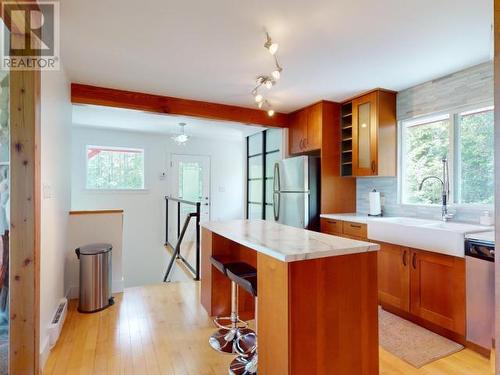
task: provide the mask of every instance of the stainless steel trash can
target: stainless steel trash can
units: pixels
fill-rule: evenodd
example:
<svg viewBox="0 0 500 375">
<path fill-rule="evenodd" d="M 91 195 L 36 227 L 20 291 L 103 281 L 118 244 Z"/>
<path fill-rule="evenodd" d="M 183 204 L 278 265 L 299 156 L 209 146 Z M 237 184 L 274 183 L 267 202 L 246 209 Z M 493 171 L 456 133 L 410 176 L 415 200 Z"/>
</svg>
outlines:
<svg viewBox="0 0 500 375">
<path fill-rule="evenodd" d="M 112 244 L 99 243 L 78 247 L 75 251 L 80 261 L 80 271 L 79 302 L 78 311 L 85 313 L 95 312 L 106 308 L 114 303 L 111 287 L 112 283 Z"/>
</svg>

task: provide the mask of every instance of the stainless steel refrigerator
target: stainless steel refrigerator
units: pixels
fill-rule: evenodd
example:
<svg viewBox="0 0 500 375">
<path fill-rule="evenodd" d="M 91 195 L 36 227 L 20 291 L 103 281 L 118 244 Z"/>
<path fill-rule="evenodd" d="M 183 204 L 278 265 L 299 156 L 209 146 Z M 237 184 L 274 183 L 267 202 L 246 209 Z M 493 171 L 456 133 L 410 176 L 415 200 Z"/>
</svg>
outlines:
<svg viewBox="0 0 500 375">
<path fill-rule="evenodd" d="M 286 159 L 276 163 L 274 167 L 273 203 L 274 215 L 274 220 L 280 223 L 306 229 L 319 230 L 320 168 L 320 158 L 311 156 L 300 156 Z"/>
</svg>

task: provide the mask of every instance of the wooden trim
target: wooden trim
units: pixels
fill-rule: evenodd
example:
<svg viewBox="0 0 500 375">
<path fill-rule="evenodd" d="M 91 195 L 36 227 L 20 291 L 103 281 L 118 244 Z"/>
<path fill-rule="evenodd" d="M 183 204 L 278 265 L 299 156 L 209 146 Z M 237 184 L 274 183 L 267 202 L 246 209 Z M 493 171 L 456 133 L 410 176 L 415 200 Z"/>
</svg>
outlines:
<svg viewBox="0 0 500 375">
<path fill-rule="evenodd" d="M 101 210 L 89 210 L 75 211 L 71 211 L 70 210 L 69 215 L 86 215 L 105 214 L 117 214 L 122 213 L 125 211 L 122 209 L 103 209 Z"/>
<path fill-rule="evenodd" d="M 287 127 L 288 121 L 288 114 L 276 113 L 270 118 L 265 111 L 261 110 L 230 105 L 199 101 L 123 90 L 100 87 L 76 83 L 71 83 L 71 102 L 74 104 L 83 104 L 104 106 L 138 110 L 155 113 L 188 116 L 217 120 L 239 122 L 246 124 L 274 127 Z"/>
<path fill-rule="evenodd" d="M 9 291 L 10 307 L 10 374 L 37 374 L 39 370 L 39 332 L 40 226 L 40 71 L 10 71 L 11 177 L 11 226 Z"/>
<path fill-rule="evenodd" d="M 362 96 L 370 94 L 376 92 L 383 92 L 393 94 L 397 94 L 397 91 L 381 88 L 376 88 L 366 91 L 360 93 L 350 97 L 346 99 L 341 101 L 340 104 L 343 105 L 353 101 L 354 100 Z"/>
<path fill-rule="evenodd" d="M 466 340 L 465 345 L 467 348 L 489 359 L 491 354 L 491 350 L 483 347 L 470 341 Z"/>
<path fill-rule="evenodd" d="M 495 124 L 494 129 L 494 148 L 495 160 L 494 164 L 495 172 L 495 219 L 496 223 L 495 228 L 495 238 L 497 243 L 500 243 L 500 209 L 500 0 L 494 0 L 494 80 L 494 119 Z M 495 260 L 495 323 L 495 340 L 500 342 L 500 257 L 496 257 Z M 497 373 L 500 373 L 500 350 L 496 350 L 493 358 Z"/>
</svg>

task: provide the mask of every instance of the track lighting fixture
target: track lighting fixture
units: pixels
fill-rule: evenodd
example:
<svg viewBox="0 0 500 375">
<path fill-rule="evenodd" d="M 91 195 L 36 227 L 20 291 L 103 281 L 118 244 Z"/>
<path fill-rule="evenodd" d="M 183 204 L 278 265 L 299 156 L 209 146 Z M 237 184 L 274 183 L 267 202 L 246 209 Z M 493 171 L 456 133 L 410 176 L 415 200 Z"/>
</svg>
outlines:
<svg viewBox="0 0 500 375">
<path fill-rule="evenodd" d="M 273 88 L 273 87 L 281 77 L 281 73 L 283 69 L 279 64 L 276 54 L 279 46 L 277 43 L 273 42 L 269 34 L 266 31 L 266 41 L 264 46 L 270 53 L 274 59 L 275 67 L 273 71 L 268 75 L 259 75 L 256 80 L 256 86 L 251 92 L 257 105 L 259 109 L 263 109 L 267 111 L 268 116 L 270 117 L 274 116 L 275 112 L 272 108 L 269 102 L 265 99 L 263 95 L 259 93 L 259 89 L 263 86 L 270 90 Z"/>
<path fill-rule="evenodd" d="M 271 75 L 275 81 L 279 80 L 281 75 L 281 72 L 283 69 L 279 64 L 276 56 L 274 56 L 275 60 L 275 69 L 271 74 Z"/>
<path fill-rule="evenodd" d="M 269 34 L 266 31 L 266 37 L 267 37 L 264 47 L 267 48 L 271 55 L 275 55 L 279 47 L 278 43 L 274 43 L 271 38 Z"/>
</svg>

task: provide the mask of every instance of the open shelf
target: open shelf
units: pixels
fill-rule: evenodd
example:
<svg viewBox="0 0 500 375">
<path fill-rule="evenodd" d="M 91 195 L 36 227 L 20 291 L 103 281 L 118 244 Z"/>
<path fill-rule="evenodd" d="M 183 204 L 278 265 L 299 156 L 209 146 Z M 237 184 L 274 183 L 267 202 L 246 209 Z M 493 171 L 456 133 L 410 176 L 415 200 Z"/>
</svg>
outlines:
<svg viewBox="0 0 500 375">
<path fill-rule="evenodd" d="M 352 176 L 352 111 L 352 103 L 350 102 L 342 105 L 341 110 L 341 129 L 340 133 L 341 145 L 341 176 Z"/>
</svg>

